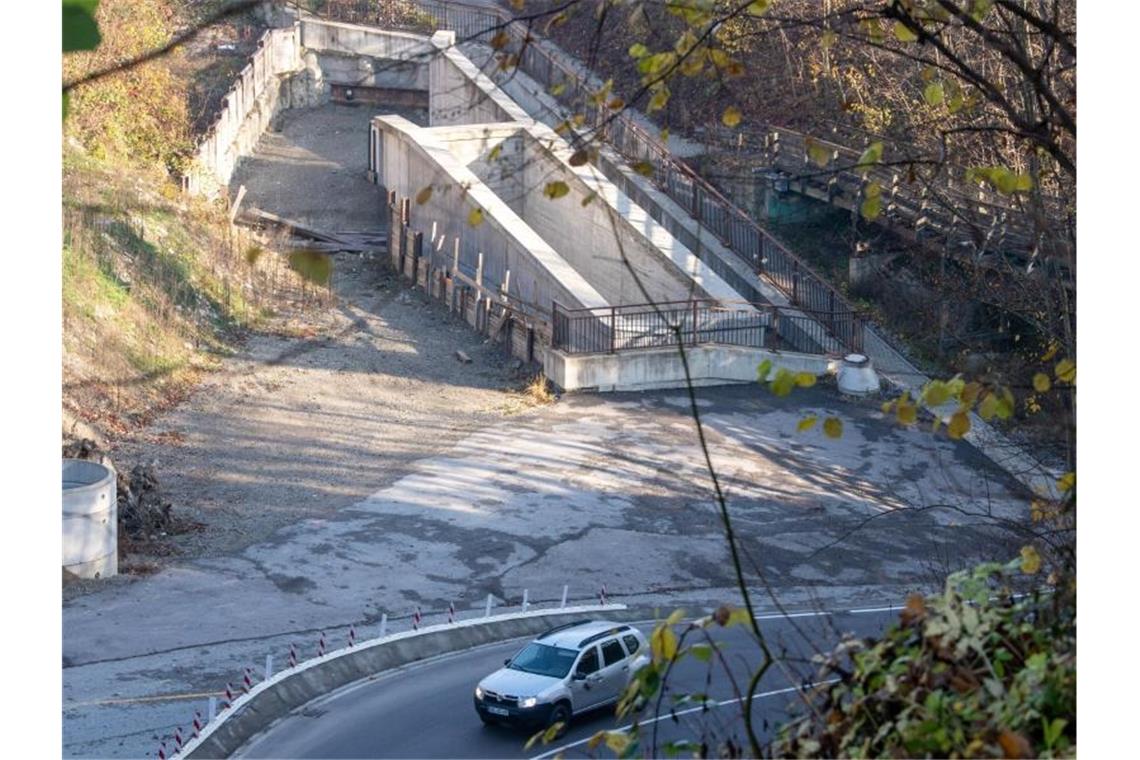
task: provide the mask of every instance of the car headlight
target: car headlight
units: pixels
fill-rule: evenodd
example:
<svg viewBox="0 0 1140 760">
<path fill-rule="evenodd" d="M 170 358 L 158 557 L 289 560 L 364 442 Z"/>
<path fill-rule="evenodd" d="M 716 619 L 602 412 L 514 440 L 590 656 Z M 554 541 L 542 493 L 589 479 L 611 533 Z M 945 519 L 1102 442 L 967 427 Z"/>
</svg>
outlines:
<svg viewBox="0 0 1140 760">
<path fill-rule="evenodd" d="M 530 697 L 521 699 L 517 702 L 519 707 L 525 709 L 534 707 L 537 703 L 537 697 Z"/>
<path fill-rule="evenodd" d="M 476 699 L 481 700 L 483 699 L 483 691 L 480 686 L 477 685 L 475 688 L 474 695 Z"/>
</svg>

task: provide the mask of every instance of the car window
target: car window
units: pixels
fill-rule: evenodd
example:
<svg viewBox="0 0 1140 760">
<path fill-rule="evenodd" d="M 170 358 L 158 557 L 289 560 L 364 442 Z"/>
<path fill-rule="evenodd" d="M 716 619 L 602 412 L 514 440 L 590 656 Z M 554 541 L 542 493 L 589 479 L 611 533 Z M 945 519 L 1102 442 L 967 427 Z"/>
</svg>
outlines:
<svg viewBox="0 0 1140 760">
<path fill-rule="evenodd" d="M 622 648 L 620 643 L 615 639 L 605 642 L 601 645 L 604 662 L 607 667 L 619 662 L 624 659 L 626 655 Z"/>
<path fill-rule="evenodd" d="M 623 637 L 626 648 L 630 655 L 634 654 L 638 651 L 640 644 L 636 636 L 632 635 L 627 635 Z"/>
<path fill-rule="evenodd" d="M 592 647 L 583 653 L 579 661 L 576 671 L 581 674 L 588 675 L 595 672 L 599 669 L 599 663 L 597 647 Z"/>
</svg>

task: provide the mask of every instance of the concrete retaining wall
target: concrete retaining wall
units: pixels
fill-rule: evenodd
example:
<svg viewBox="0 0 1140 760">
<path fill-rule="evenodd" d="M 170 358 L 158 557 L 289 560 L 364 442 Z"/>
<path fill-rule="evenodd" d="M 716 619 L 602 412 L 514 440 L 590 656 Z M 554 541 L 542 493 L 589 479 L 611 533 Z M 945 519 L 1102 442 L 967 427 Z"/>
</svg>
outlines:
<svg viewBox="0 0 1140 760">
<path fill-rule="evenodd" d="M 374 144 L 379 146 L 377 181 L 402 198 L 415 198 L 429 184 L 433 189 L 431 197 L 421 204 L 413 202 L 411 212 L 413 226 L 421 230 L 436 228 L 437 236 L 443 236 L 439 254 L 447 259 L 453 256 L 455 240 L 460 242 L 460 268 L 470 276 L 476 270 L 479 254 L 483 254 L 485 285 L 494 286 L 501 284 L 507 270 L 511 272 L 510 292 L 529 303 L 550 304 L 553 300 L 593 307 L 608 306 L 603 297 L 557 252 L 532 229 L 498 196 L 469 169 L 461 163 L 432 129 L 421 128 L 398 116 L 382 116 L 373 120 Z M 473 209 L 482 209 L 483 221 L 476 227 L 468 223 L 469 215 Z M 503 125 L 471 126 L 473 140 L 478 139 L 483 132 Z"/>
<path fill-rule="evenodd" d="M 625 605 L 592 605 L 548 611 L 512 614 L 434 626 L 363 642 L 355 647 L 340 650 L 300 664 L 257 685 L 246 695 L 236 700 L 231 709 L 205 727 L 199 738 L 186 745 L 182 754 L 186 758 L 225 758 L 237 751 L 252 737 L 295 709 L 334 690 L 377 673 L 430 657 L 455 652 L 485 644 L 536 635 L 561 622 L 580 617 L 627 618 L 629 614 Z"/>
<path fill-rule="evenodd" d="M 565 390 L 634 391 L 685 387 L 685 374 L 679 351 L 673 347 L 603 354 L 567 354 L 558 350 L 548 350 L 545 362 L 545 372 L 553 383 Z M 700 345 L 685 348 L 693 384 L 699 386 L 757 382 L 757 367 L 766 359 L 772 362 L 774 372 L 781 368 L 794 372 L 809 372 L 819 377 L 829 372 L 831 361 L 827 356 L 772 351 L 764 349 L 717 345 Z"/>
<path fill-rule="evenodd" d="M 439 31 L 430 38 L 438 53 L 430 63 L 430 87 L 429 126 L 440 126 L 515 121 L 530 121 L 530 117 L 465 56 L 453 47 L 455 43 L 455 31 Z"/>
</svg>

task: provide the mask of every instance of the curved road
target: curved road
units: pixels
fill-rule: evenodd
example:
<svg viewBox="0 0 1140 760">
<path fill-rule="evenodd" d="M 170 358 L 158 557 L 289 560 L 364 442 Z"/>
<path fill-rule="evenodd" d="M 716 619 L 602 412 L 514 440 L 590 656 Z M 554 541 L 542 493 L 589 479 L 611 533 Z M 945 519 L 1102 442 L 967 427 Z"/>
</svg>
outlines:
<svg viewBox="0 0 1140 760">
<path fill-rule="evenodd" d="M 528 752 L 523 749 L 530 732 L 483 726 L 471 705 L 474 685 L 518 650 L 528 639 L 517 639 L 426 660 L 352 684 L 301 707 L 246 744 L 235 756 L 249 758 L 455 758 L 548 757 L 560 751 L 567 757 L 586 756 L 588 739 L 596 732 L 628 724 L 616 721 L 612 706 L 576 717 L 565 736 L 550 746 L 537 745 Z M 741 626 L 727 629 L 710 628 L 733 677 L 727 676 L 723 667 L 707 665 L 686 657 L 668 679 L 673 692 L 708 693 L 710 709 L 691 703 L 678 705 L 671 716 L 666 700 L 659 719 L 652 721 L 650 708 L 642 722 L 644 742 L 656 727 L 658 745 L 680 739 L 716 741 L 725 737 L 744 738 L 743 723 L 733 678 L 743 687 L 752 668 L 759 662 L 759 651 Z M 772 648 L 787 663 L 787 671 L 772 667 L 761 682 L 758 694 L 765 695 L 754 702 L 754 724 L 762 728 L 767 738 L 777 722 L 785 719 L 795 688 L 815 675 L 809 659 L 815 649 L 830 649 L 845 631 L 861 636 L 876 635 L 897 617 L 897 607 L 830 613 L 807 613 L 787 619 L 774 616 L 759 619 Z M 653 623 L 636 624 L 648 635 Z"/>
</svg>

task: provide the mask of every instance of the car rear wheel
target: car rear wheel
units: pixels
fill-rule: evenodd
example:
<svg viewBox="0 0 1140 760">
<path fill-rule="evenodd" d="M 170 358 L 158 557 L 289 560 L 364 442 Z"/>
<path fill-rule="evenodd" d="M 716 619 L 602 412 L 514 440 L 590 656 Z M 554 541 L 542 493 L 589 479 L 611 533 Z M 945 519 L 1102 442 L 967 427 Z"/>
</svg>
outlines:
<svg viewBox="0 0 1140 760">
<path fill-rule="evenodd" d="M 561 723 L 561 725 L 556 734 L 555 738 L 559 738 L 566 733 L 571 717 L 571 712 L 569 707 L 564 701 L 556 704 L 550 715 L 548 722 L 548 727 Z"/>
</svg>

